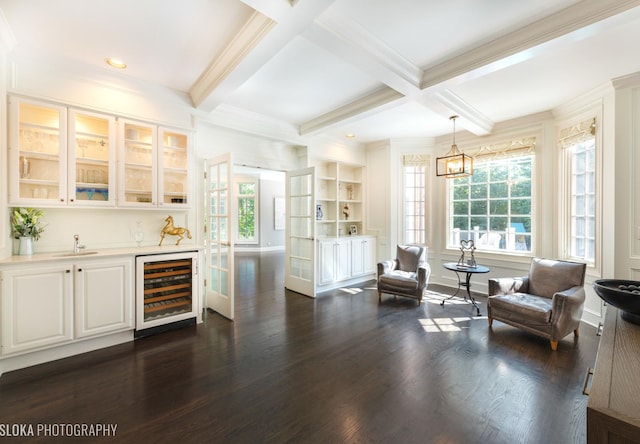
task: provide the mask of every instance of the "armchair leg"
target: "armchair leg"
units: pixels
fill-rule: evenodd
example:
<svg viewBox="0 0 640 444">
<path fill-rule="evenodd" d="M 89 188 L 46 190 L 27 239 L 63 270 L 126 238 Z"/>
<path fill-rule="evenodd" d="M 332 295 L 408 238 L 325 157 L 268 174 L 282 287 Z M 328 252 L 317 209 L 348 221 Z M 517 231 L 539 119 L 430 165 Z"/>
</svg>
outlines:
<svg viewBox="0 0 640 444">
<path fill-rule="evenodd" d="M 579 328 L 576 328 L 574 331 L 574 335 L 575 337 L 579 337 Z"/>
<path fill-rule="evenodd" d="M 490 317 L 488 317 L 488 321 L 489 327 L 493 327 L 492 326 L 493 319 Z"/>
<path fill-rule="evenodd" d="M 381 300 L 381 293 L 382 292 L 378 291 L 378 301 L 380 304 Z"/>
<path fill-rule="evenodd" d="M 551 340 L 550 343 L 552 351 L 556 351 L 557 350 L 558 342 L 559 341 L 555 341 Z"/>
</svg>

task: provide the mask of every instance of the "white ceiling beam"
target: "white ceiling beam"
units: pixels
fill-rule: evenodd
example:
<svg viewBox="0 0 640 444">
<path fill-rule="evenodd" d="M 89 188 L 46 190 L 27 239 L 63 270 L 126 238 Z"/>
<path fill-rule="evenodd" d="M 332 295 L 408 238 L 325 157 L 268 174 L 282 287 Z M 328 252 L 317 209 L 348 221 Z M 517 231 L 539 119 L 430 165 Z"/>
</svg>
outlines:
<svg viewBox="0 0 640 444">
<path fill-rule="evenodd" d="M 310 135 L 327 129 L 331 127 L 340 126 L 366 117 L 375 112 L 377 112 L 386 107 L 395 106 L 400 103 L 405 96 L 391 88 L 384 87 L 362 98 L 317 117 L 304 123 L 300 127 L 300 135 Z"/>
<path fill-rule="evenodd" d="M 254 13 L 251 18 L 222 54 L 211 63 L 192 88 L 190 92 L 195 107 L 203 111 L 211 111 L 224 102 L 226 98 L 259 70 L 292 40 L 310 26 L 316 18 L 326 10 L 335 0 L 299 0 L 291 6 L 289 2 L 284 2 L 286 7 L 276 7 L 273 0 L 264 4 L 274 6 L 267 11 L 277 17 L 277 21 L 259 12 Z M 248 4 L 253 4 L 251 0 L 244 0 Z"/>
<path fill-rule="evenodd" d="M 478 136 L 487 135 L 491 133 L 495 124 L 493 121 L 470 104 L 448 89 L 444 89 L 426 96 L 419 102 L 438 114 L 445 116 L 457 115 L 461 118 L 458 120 L 460 127 Z"/>
<path fill-rule="evenodd" d="M 506 65 L 499 63 L 495 63 L 544 43 L 633 8 L 640 5 L 640 0 L 583 0 L 558 12 L 496 39 L 425 69 L 421 87 L 425 89 L 442 83 L 463 75 L 469 76 L 469 72 L 486 67 L 479 76 L 501 69 Z M 511 64 L 516 62 L 520 59 L 516 57 L 511 59 Z"/>
<path fill-rule="evenodd" d="M 257 12 L 255 12 L 236 35 L 229 45 L 225 48 L 219 57 L 215 59 L 201 75 L 191 89 L 189 93 L 195 107 L 200 108 L 209 98 L 214 91 L 250 53 L 256 46 L 276 24 L 273 20 Z"/>
</svg>

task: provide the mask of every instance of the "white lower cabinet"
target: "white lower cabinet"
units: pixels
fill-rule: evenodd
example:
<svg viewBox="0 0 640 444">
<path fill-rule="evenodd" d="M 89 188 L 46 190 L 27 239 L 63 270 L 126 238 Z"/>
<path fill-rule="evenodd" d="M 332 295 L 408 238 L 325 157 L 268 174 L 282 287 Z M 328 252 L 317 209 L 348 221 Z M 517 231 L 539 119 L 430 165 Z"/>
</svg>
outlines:
<svg viewBox="0 0 640 444">
<path fill-rule="evenodd" d="M 324 286 L 355 278 L 366 276 L 375 271 L 375 238 L 368 236 L 359 236 L 355 238 L 330 238 L 319 240 L 318 268 L 319 274 L 318 284 Z"/>
<path fill-rule="evenodd" d="M 28 266 L 2 271 L 1 335 L 2 355 L 43 348 L 106 333 L 133 329 L 133 282 L 131 257 L 114 259 L 85 260 L 72 263 Z"/>
<path fill-rule="evenodd" d="M 350 252 L 351 248 L 349 239 L 339 239 L 334 239 L 320 241 L 319 258 L 320 270 L 319 283 L 322 285 L 348 278 L 350 275 Z"/>
<path fill-rule="evenodd" d="M 375 239 L 371 237 L 362 237 L 364 238 L 353 239 L 351 242 L 351 275 L 354 276 L 366 275 L 375 272 Z"/>
<path fill-rule="evenodd" d="M 1 317 L 2 321 L 2 355 L 63 343 L 72 340 L 73 334 L 72 326 L 73 296 L 72 267 L 68 264 L 43 267 L 41 266 L 3 272 Z"/>
<path fill-rule="evenodd" d="M 99 334 L 133 328 L 133 315 L 132 311 L 133 297 L 133 279 L 132 260 L 103 261 L 89 262 L 75 266 L 75 337 L 79 338 Z"/>
</svg>

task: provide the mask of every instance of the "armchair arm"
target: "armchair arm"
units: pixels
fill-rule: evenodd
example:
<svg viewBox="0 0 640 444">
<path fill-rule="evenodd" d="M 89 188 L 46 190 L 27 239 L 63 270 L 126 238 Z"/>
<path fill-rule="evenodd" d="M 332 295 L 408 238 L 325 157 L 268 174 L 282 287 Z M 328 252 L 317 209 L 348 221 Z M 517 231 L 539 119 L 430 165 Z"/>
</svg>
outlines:
<svg viewBox="0 0 640 444">
<path fill-rule="evenodd" d="M 393 259 L 395 260 L 389 260 L 377 263 L 377 272 L 378 277 L 379 277 L 383 274 L 396 269 L 398 265 L 398 263 L 397 259 Z"/>
<path fill-rule="evenodd" d="M 427 286 L 429 277 L 430 277 L 431 269 L 427 262 L 421 262 L 418 267 L 417 271 L 418 275 L 418 288 L 424 288 Z"/>
<path fill-rule="evenodd" d="M 527 275 L 522 277 L 510 278 L 490 278 L 488 281 L 488 296 L 509 294 L 518 292 L 527 293 L 529 285 L 529 279 Z"/>
<path fill-rule="evenodd" d="M 551 322 L 553 330 L 557 335 L 559 339 L 574 330 L 579 323 L 581 318 L 585 299 L 585 292 L 583 286 L 575 286 L 571 288 L 554 294 L 552 300 L 552 315 Z"/>
</svg>

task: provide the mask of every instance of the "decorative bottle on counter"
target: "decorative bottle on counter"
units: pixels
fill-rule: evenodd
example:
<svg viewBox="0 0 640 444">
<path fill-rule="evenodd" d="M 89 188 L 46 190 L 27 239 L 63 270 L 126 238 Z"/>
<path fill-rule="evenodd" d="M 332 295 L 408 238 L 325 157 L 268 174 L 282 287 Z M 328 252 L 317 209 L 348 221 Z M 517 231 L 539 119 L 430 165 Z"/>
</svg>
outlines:
<svg viewBox="0 0 640 444">
<path fill-rule="evenodd" d="M 136 242 L 138 247 L 140 247 L 142 242 L 144 239 L 144 234 L 141 223 L 142 224 L 141 220 L 136 222 L 136 227 L 134 231 L 134 239 Z"/>
</svg>

